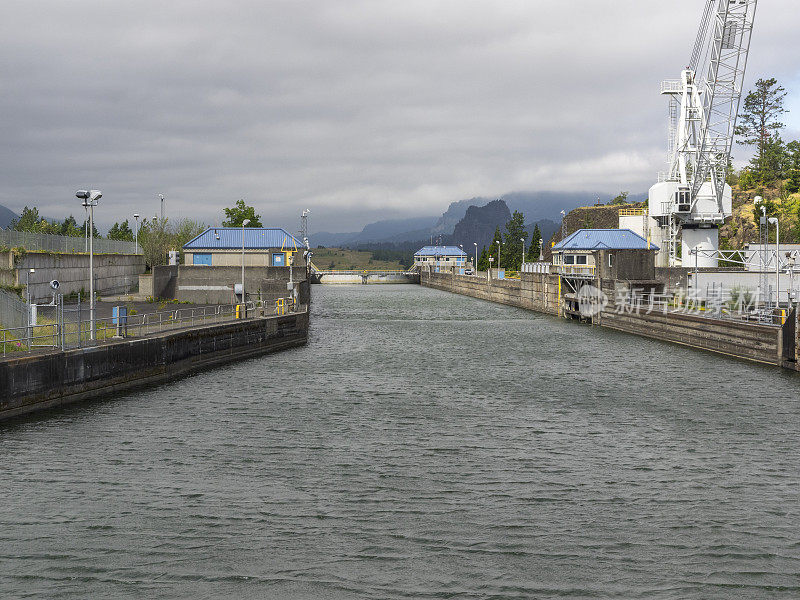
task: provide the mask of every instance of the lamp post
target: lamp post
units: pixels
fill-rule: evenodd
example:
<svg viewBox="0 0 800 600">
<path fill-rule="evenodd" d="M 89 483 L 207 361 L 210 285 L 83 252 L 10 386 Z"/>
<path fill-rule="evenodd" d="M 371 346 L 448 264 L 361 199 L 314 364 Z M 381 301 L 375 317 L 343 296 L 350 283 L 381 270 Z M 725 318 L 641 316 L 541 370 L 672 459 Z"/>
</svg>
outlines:
<svg viewBox="0 0 800 600">
<path fill-rule="evenodd" d="M 564 210 L 563 209 L 560 213 L 560 214 L 562 218 L 562 240 L 566 238 L 566 229 L 565 218 L 566 214 Z"/>
<path fill-rule="evenodd" d="M 138 250 L 138 229 L 139 231 L 138 221 L 140 216 L 138 213 L 134 213 L 133 218 L 134 216 L 135 222 L 135 229 L 134 234 L 135 250 L 139 251 Z"/>
<path fill-rule="evenodd" d="M 488 256 L 489 264 L 490 262 L 489 267 L 487 271 L 487 280 L 488 282 L 491 278 L 491 269 L 494 259 L 495 258 L 490 256 L 489 258 Z"/>
<path fill-rule="evenodd" d="M 474 247 L 475 251 L 475 256 L 474 273 L 477 277 L 478 269 L 478 257 L 477 246 L 477 242 L 473 242 Z"/>
<path fill-rule="evenodd" d="M 520 240 L 522 243 L 522 260 L 521 267 L 520 271 L 524 267 L 525 259 L 525 238 L 521 238 Z"/>
<path fill-rule="evenodd" d="M 539 261 L 542 261 L 543 259 L 543 239 L 540 238 L 539 243 Z"/>
<path fill-rule="evenodd" d="M 499 240 L 497 241 L 498 249 L 498 255 L 497 259 L 498 263 L 498 270 L 500 267 L 500 251 L 501 241 Z"/>
<path fill-rule="evenodd" d="M 775 225 L 776 229 L 776 252 L 775 256 L 776 262 L 776 306 L 780 308 L 780 257 L 779 224 L 778 218 L 774 217 L 769 218 L 769 223 Z"/>
<path fill-rule="evenodd" d="M 159 197 L 161 205 L 161 219 L 163 220 L 165 216 L 164 211 L 164 203 L 165 197 L 163 194 L 159 194 Z"/>
<path fill-rule="evenodd" d="M 36 272 L 34 268 L 30 268 L 26 273 L 26 284 L 27 306 L 27 322 L 28 326 L 26 331 L 27 335 L 27 342 L 28 350 L 31 350 L 31 340 L 33 320 L 32 319 L 32 299 L 29 285 L 30 275 Z"/>
<path fill-rule="evenodd" d="M 246 226 L 250 224 L 250 219 L 245 219 L 242 223 L 242 283 L 241 287 L 242 293 L 242 304 L 244 305 L 246 301 L 245 298 L 245 248 L 244 231 Z"/>
<path fill-rule="evenodd" d="M 94 287 L 93 264 L 93 208 L 98 205 L 99 201 L 103 194 L 98 190 L 80 190 L 76 192 L 76 197 L 83 199 L 82 205 L 89 210 L 89 221 L 88 225 L 89 237 L 89 277 L 90 314 L 90 339 L 95 340 L 95 304 Z"/>
</svg>

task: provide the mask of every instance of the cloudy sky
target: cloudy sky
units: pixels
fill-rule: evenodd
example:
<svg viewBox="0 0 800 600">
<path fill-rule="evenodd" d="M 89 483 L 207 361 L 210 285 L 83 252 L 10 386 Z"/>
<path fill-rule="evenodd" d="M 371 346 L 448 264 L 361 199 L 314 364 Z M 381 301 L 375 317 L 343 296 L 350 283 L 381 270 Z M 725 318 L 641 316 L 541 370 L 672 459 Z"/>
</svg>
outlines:
<svg viewBox="0 0 800 600">
<path fill-rule="evenodd" d="M 208 1 L 4 0 L 0 30 L 0 129 L 2 136 L 0 203 L 18 211 L 27 203 L 56 218 L 82 211 L 73 195 L 77 188 L 94 187 L 105 193 L 97 218 L 102 226 L 138 213 L 153 215 L 158 209 L 157 193 L 165 194 L 170 218 L 192 217 L 213 225 L 222 219 L 222 208 L 241 198 L 256 206 L 266 223 L 297 229 L 300 210 L 312 209 L 311 231 L 352 231 L 375 219 L 441 213 L 451 201 L 478 195 L 493 196 L 516 190 L 645 191 L 664 164 L 666 101 L 657 93 L 660 80 L 678 77 L 689 57 L 704 2 L 700 0 L 615 0 L 609 3 L 590 0 L 307 0 Z M 757 77 L 776 76 L 790 93 L 787 138 L 800 138 L 800 11 L 795 0 L 770 0 L 759 5 L 748 71 L 748 89 Z M 739 145 L 735 157 L 743 159 L 747 152 Z"/>
</svg>

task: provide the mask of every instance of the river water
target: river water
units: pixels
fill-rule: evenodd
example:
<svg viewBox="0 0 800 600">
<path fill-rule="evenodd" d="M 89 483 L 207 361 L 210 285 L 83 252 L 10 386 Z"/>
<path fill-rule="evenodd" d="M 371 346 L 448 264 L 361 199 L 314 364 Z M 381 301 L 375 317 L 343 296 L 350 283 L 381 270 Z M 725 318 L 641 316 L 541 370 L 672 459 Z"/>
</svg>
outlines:
<svg viewBox="0 0 800 600">
<path fill-rule="evenodd" d="M 0 426 L 0 597 L 5 598 L 664 598 L 799 598 L 800 594 L 800 381 L 798 375 L 416 286 L 315 286 L 312 331 L 307 347 L 250 360 L 107 401 L 69 407 Z"/>
</svg>

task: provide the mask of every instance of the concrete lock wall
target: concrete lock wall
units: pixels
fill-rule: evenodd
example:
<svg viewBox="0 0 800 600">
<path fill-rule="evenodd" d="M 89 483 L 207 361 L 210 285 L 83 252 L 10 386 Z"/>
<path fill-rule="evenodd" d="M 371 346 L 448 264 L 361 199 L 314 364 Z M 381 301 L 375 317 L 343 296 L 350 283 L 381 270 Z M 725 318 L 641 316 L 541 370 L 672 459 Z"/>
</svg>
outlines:
<svg viewBox="0 0 800 600">
<path fill-rule="evenodd" d="M 763 363 L 777 365 L 782 364 L 782 337 L 780 328 L 743 322 L 711 319 L 697 316 L 672 313 L 664 314 L 659 312 L 647 313 L 630 313 L 622 311 L 603 311 L 598 322 L 602 326 L 647 337 L 680 344 Z"/>
<path fill-rule="evenodd" d="M 768 364 L 796 368 L 794 353 L 785 351 L 789 348 L 800 348 L 795 327 L 775 327 L 731 320 L 716 320 L 692 315 L 633 312 L 615 309 L 613 292 L 617 285 L 628 285 L 624 281 L 602 280 L 601 287 L 608 295 L 611 306 L 592 321 L 596 324 L 629 333 L 690 346 L 701 349 Z M 561 314 L 561 301 L 559 294 L 558 276 L 523 272 L 521 280 L 488 280 L 484 277 L 461 276 L 423 271 L 421 275 L 421 285 L 554 315 Z M 562 285 L 562 294 L 569 291 Z"/>
<path fill-rule="evenodd" d="M 30 291 L 35 302 L 46 302 L 52 298 L 53 291 L 50 286 L 50 281 L 58 280 L 60 285 L 57 292 L 66 295 L 84 290 L 88 295 L 89 285 L 89 256 L 85 254 L 68 254 L 29 252 L 15 260 L 10 252 L 0 253 L 0 263 L 3 267 L 0 271 L 3 285 L 25 286 L 28 276 L 30 281 Z M 100 254 L 94 256 L 94 269 L 95 289 L 98 294 L 124 293 L 138 286 L 138 276 L 146 269 L 143 255 Z M 31 268 L 35 269 L 35 273 L 29 274 Z"/>
<path fill-rule="evenodd" d="M 360 273 L 356 272 L 348 273 L 335 273 L 317 272 L 315 276 L 315 283 L 324 284 L 406 284 L 419 283 L 419 276 L 415 273 Z"/>
<path fill-rule="evenodd" d="M 176 296 L 178 300 L 204 304 L 225 304 L 237 302 L 234 292 L 234 285 L 241 282 L 242 272 L 240 267 L 225 267 L 182 265 L 178 268 L 176 284 Z M 289 267 L 245 267 L 245 290 L 249 299 L 258 299 L 259 289 L 264 294 L 268 293 L 277 297 L 287 297 L 290 293 L 285 285 L 289 279 Z M 291 267 L 293 282 L 306 280 L 306 267 Z"/>
<path fill-rule="evenodd" d="M 93 347 L 11 358 L 0 361 L 0 420 L 62 404 L 96 398 L 113 398 L 118 392 L 143 385 L 163 382 L 217 365 L 306 344 L 308 331 L 308 311 L 276 317 L 257 318 L 166 333 L 146 338 L 122 340 Z"/>
</svg>

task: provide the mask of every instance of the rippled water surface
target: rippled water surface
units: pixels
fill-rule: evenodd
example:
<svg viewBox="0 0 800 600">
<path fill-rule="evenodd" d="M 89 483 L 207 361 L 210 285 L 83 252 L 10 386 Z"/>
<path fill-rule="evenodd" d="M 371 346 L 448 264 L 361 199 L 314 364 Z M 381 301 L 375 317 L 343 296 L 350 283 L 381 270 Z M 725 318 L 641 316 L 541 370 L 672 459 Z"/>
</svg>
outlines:
<svg viewBox="0 0 800 600">
<path fill-rule="evenodd" d="M 250 360 L 107 401 L 62 409 L 0 427 L 0 598 L 796 598 L 800 597 L 800 377 L 793 374 L 415 286 L 314 287 L 313 330 L 308 347 Z"/>
</svg>

